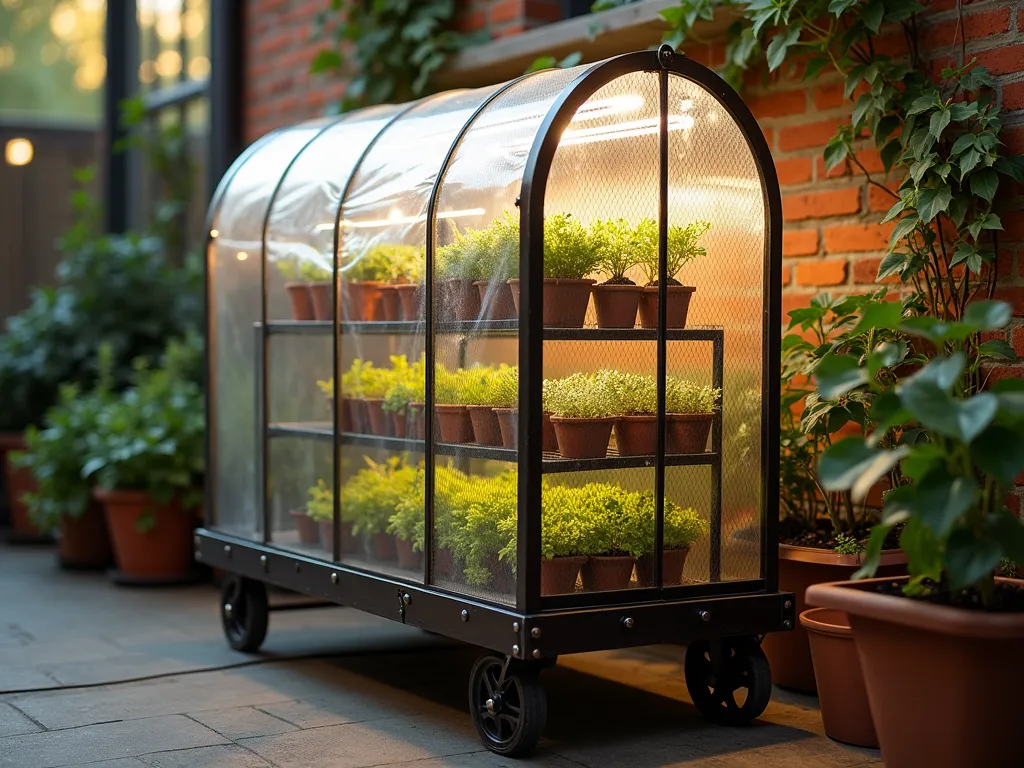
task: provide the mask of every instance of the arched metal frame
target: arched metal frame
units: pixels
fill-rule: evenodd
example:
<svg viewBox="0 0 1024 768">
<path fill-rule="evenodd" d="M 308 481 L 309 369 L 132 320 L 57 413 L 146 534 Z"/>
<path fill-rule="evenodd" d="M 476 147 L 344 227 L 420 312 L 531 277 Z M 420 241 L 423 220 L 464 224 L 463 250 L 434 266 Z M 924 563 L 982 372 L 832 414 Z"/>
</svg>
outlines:
<svg viewBox="0 0 1024 768">
<path fill-rule="evenodd" d="M 268 520 L 263 520 L 264 544 L 240 540 L 211 528 L 197 535 L 197 557 L 214 565 L 395 619 L 395 587 L 398 587 L 398 620 L 508 653 L 511 641 L 516 641 L 512 654 L 526 656 L 542 626 L 547 638 L 543 654 L 672 641 L 708 634 L 708 629 L 679 609 L 683 604 L 735 601 L 737 608 L 726 633 L 758 632 L 789 628 L 795 620 L 790 596 L 777 593 L 777 516 L 767 513 L 769 500 L 778 497 L 778 427 L 774 404 L 778 402 L 781 331 L 781 196 L 770 150 L 750 110 L 722 79 L 705 67 L 663 46 L 661 50 L 626 54 L 586 67 L 551 103 L 531 146 L 520 187 L 520 294 L 518 350 L 520 371 L 519 498 L 516 604 L 513 609 L 432 586 L 433 419 L 425 419 L 425 522 L 424 569 L 422 585 L 340 564 L 340 526 L 335 526 L 332 563 L 267 546 Z M 539 304 L 543 286 L 542 255 L 545 194 L 560 137 L 579 108 L 603 86 L 636 71 L 659 75 L 659 274 L 667 273 L 668 192 L 668 92 L 670 76 L 677 75 L 707 91 L 725 108 L 743 135 L 756 167 L 764 198 L 765 230 L 763 279 L 761 457 L 761 579 L 666 588 L 661 585 L 665 469 L 666 279 L 659 280 L 659 326 L 657 331 L 658 435 L 656 477 L 656 586 L 587 596 L 540 597 L 542 383 L 544 326 Z M 426 213 L 425 325 L 426 404 L 433 403 L 433 271 L 436 211 L 441 186 L 460 144 L 490 104 L 530 74 L 499 86 L 485 97 L 455 135 L 429 191 Z M 396 110 L 362 150 L 339 197 L 334 230 L 334 371 L 340 359 L 340 222 L 347 195 L 364 159 L 390 126 L 415 107 L 433 100 L 429 97 Z M 655 624 L 624 640 L 593 636 L 621 623 L 625 604 L 639 615 L 641 604 Z M 263 229 L 263 322 L 266 326 L 266 229 L 276 192 L 294 161 L 337 120 L 325 125 L 299 150 L 283 172 L 267 204 Z M 211 227 L 237 169 L 278 131 L 254 143 L 233 165 L 215 193 L 210 215 Z M 334 416 L 334 484 L 338 488 L 341 416 L 337 407 Z M 265 459 L 259 477 L 263 516 L 267 515 Z M 207 520 L 215 526 L 212 485 L 207 487 Z M 216 460 L 211 430 L 207 430 L 208 467 Z M 271 559 L 295 566 L 272 570 Z M 215 405 L 207 399 L 207 418 L 213 418 Z M 335 521 L 340 515 L 339 494 L 335 493 Z M 335 375 L 335 402 L 340 402 L 339 381 Z M 260 391 L 261 407 L 266 415 L 265 391 Z M 213 299 L 207 277 L 208 311 Z M 207 349 L 208 377 L 214 373 Z M 225 541 L 237 544 L 235 555 Z"/>
</svg>

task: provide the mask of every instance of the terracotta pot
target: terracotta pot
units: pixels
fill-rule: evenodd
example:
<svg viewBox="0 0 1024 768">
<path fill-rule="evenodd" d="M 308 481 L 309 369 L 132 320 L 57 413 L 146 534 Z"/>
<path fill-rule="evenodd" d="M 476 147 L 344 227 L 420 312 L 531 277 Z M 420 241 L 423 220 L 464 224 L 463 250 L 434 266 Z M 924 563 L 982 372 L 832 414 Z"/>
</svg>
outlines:
<svg viewBox="0 0 1024 768">
<path fill-rule="evenodd" d="M 392 426 L 391 427 L 393 435 L 397 438 L 404 439 L 407 437 L 407 420 L 406 411 L 397 411 L 385 412 L 385 417 L 390 418 Z"/>
<path fill-rule="evenodd" d="M 407 439 L 420 440 L 425 440 L 425 407 L 423 403 L 410 403 L 407 409 L 406 422 L 406 435 Z"/>
<path fill-rule="evenodd" d="M 292 318 L 297 321 L 311 321 L 315 319 L 315 316 L 309 283 L 293 282 L 284 284 L 290 299 L 292 314 Z"/>
<path fill-rule="evenodd" d="M 478 290 L 483 317 L 490 320 L 512 320 L 518 317 L 516 304 L 513 300 L 512 291 L 508 283 L 484 281 L 476 281 L 472 283 Z"/>
<path fill-rule="evenodd" d="M 369 432 L 374 435 L 381 436 L 391 436 L 391 430 L 392 420 L 383 410 L 382 406 L 383 402 L 383 398 L 367 398 L 363 400 L 366 409 L 369 426 Z"/>
<path fill-rule="evenodd" d="M 616 445 L 619 456 L 655 455 L 657 448 L 657 423 L 656 416 L 650 415 L 636 415 L 634 416 L 617 416 L 614 423 Z"/>
<path fill-rule="evenodd" d="M 418 284 L 403 284 L 394 286 L 399 297 L 401 309 L 402 317 L 405 321 L 415 321 L 422 320 L 425 316 L 424 309 L 422 303 L 422 286 Z"/>
<path fill-rule="evenodd" d="M 317 521 L 317 525 L 319 530 L 319 540 L 321 547 L 329 553 L 333 553 L 334 529 L 334 525 L 333 521 L 322 521 Z"/>
<path fill-rule="evenodd" d="M 472 280 L 466 279 L 447 279 L 438 282 L 437 295 L 435 303 L 435 316 L 438 321 L 475 321 L 479 318 L 481 310 L 480 295 Z"/>
<path fill-rule="evenodd" d="M 1020 656 L 1024 641 L 1024 612 L 1000 613 L 961 609 L 877 592 L 876 587 L 893 579 L 872 579 L 862 581 L 812 585 L 805 596 L 810 604 L 843 611 L 849 616 L 883 759 L 887 768 L 959 768 L 965 766 L 1024 766 L 1024 740 L 1020 736 L 1020 691 L 1024 689 L 1024 666 Z M 1000 579 L 1023 588 L 1024 582 Z"/>
<path fill-rule="evenodd" d="M 14 466 L 9 456 L 9 452 L 24 451 L 26 447 L 22 433 L 0 433 L 0 468 L 3 472 L 7 506 L 10 515 L 11 535 L 12 541 L 19 541 L 23 542 L 49 540 L 49 532 L 39 529 L 32 520 L 27 506 L 22 500 L 23 495 L 37 490 L 37 486 L 31 470 Z"/>
<path fill-rule="evenodd" d="M 347 285 L 352 305 L 358 318 L 363 321 L 380 321 L 384 319 L 384 314 L 381 290 L 384 284 L 378 281 L 368 281 L 364 282 L 352 282 Z"/>
<path fill-rule="evenodd" d="M 666 417 L 666 454 L 691 454 L 704 453 L 707 447 L 708 439 L 715 414 L 690 414 L 668 413 Z"/>
<path fill-rule="evenodd" d="M 435 405 L 436 418 L 439 434 L 439 441 L 443 443 L 472 443 L 474 438 L 473 426 L 466 405 Z"/>
<path fill-rule="evenodd" d="M 341 544 L 341 551 L 342 555 L 349 555 L 358 554 L 361 550 L 361 539 L 353 531 L 353 523 L 343 521 L 340 526 Z"/>
<path fill-rule="evenodd" d="M 808 632 L 823 724 L 827 736 L 835 740 L 855 746 L 877 748 L 878 744 L 853 634 L 847 615 L 841 611 L 825 608 L 815 608 L 799 614 L 800 625 Z"/>
<path fill-rule="evenodd" d="M 594 304 L 599 328 L 632 328 L 636 325 L 637 310 L 645 289 L 641 286 L 626 284 L 605 284 L 593 286 Z"/>
<path fill-rule="evenodd" d="M 112 540 L 117 566 L 122 576 L 131 579 L 166 579 L 187 578 L 192 566 L 192 533 L 194 526 L 194 514 L 182 509 L 178 498 L 163 504 L 155 502 L 147 492 L 122 490 L 108 491 L 95 488 L 94 497 L 103 505 Z M 146 519 L 153 521 L 147 526 Z"/>
<path fill-rule="evenodd" d="M 498 419 L 493 409 L 489 406 L 468 406 L 467 410 L 471 421 L 475 442 L 481 445 L 502 446 L 502 436 Z"/>
<path fill-rule="evenodd" d="M 596 280 L 590 279 L 579 280 L 556 278 L 543 278 L 544 287 L 542 303 L 543 313 L 543 326 L 548 327 L 560 327 L 579 328 L 583 327 L 590 295 Z M 519 295 L 520 287 L 518 278 L 507 281 L 511 288 L 517 316 L 519 312 Z"/>
<path fill-rule="evenodd" d="M 780 592 L 792 592 L 795 596 L 795 607 L 798 615 L 808 608 L 804 598 L 807 588 L 814 584 L 849 579 L 862 565 L 857 555 L 838 555 L 831 550 L 780 544 L 778 570 Z M 807 632 L 799 623 L 793 631 L 768 633 L 761 645 L 769 659 L 774 683 L 782 687 L 808 693 L 817 691 Z M 905 573 L 906 557 L 900 550 L 889 550 L 882 554 L 880 572 L 881 576 L 893 576 Z"/>
<path fill-rule="evenodd" d="M 551 419 L 552 415 L 549 411 L 542 412 L 542 452 L 555 453 L 559 451 L 557 436 Z"/>
<path fill-rule="evenodd" d="M 604 591 L 623 590 L 628 588 L 635 563 L 635 558 L 631 556 L 590 556 L 580 569 L 581 578 L 584 591 L 593 592 Z"/>
<path fill-rule="evenodd" d="M 395 560 L 397 556 L 396 547 L 396 539 L 394 535 L 383 532 L 371 535 L 370 542 L 374 559 L 381 561 L 391 561 Z"/>
<path fill-rule="evenodd" d="M 494 412 L 498 421 L 501 438 L 501 446 L 507 449 L 518 449 L 518 408 L 495 408 Z"/>
<path fill-rule="evenodd" d="M 614 418 L 588 419 L 566 418 L 550 416 L 555 431 L 559 453 L 565 458 L 579 459 L 592 458 L 602 458 L 606 456 Z"/>
<path fill-rule="evenodd" d="M 380 294 L 381 315 L 384 321 L 398 321 L 402 320 L 401 301 L 397 289 L 395 285 L 384 284 L 379 286 Z"/>
<path fill-rule="evenodd" d="M 397 558 L 399 568 L 406 570 L 422 571 L 422 552 L 414 551 L 411 540 L 405 540 L 395 537 L 394 540 L 394 546 Z"/>
<path fill-rule="evenodd" d="M 328 321 L 333 320 L 334 315 L 332 303 L 333 301 L 333 288 L 331 282 L 316 282 L 309 285 L 309 290 L 311 298 L 313 314 L 315 319 L 321 321 Z"/>
<path fill-rule="evenodd" d="M 293 520 L 298 534 L 299 543 L 309 545 L 319 543 L 319 534 L 317 522 L 313 519 L 303 510 L 290 510 L 289 513 Z"/>
<path fill-rule="evenodd" d="M 561 595 L 574 593 L 580 569 L 588 559 L 586 556 L 559 556 L 550 559 L 542 557 L 541 564 L 541 595 Z"/>
<path fill-rule="evenodd" d="M 352 398 L 346 397 L 341 397 L 341 430 L 344 432 L 352 432 L 354 428 L 353 417 L 352 413 L 353 409 L 353 405 Z"/>
<path fill-rule="evenodd" d="M 94 500 L 90 500 L 84 513 L 80 517 L 62 516 L 60 523 L 60 536 L 58 542 L 58 556 L 61 567 L 75 569 L 107 569 L 113 562 L 113 552 L 103 506 Z"/>
<path fill-rule="evenodd" d="M 360 398 L 352 398 L 350 401 L 350 407 L 352 423 L 352 428 L 354 432 L 364 434 L 370 434 L 370 425 L 369 412 L 366 401 Z"/>
<path fill-rule="evenodd" d="M 681 549 L 667 549 L 662 552 L 663 586 L 676 586 L 683 584 L 683 573 L 686 559 L 690 551 L 689 546 Z M 640 586 L 655 586 L 655 559 L 653 554 L 647 554 L 637 559 L 636 567 L 637 581 Z"/>
<path fill-rule="evenodd" d="M 667 290 L 666 328 L 685 328 L 690 300 L 696 288 L 692 286 L 680 286 L 668 285 Z M 658 286 L 645 286 L 639 305 L 641 327 L 650 329 L 658 327 Z"/>
</svg>

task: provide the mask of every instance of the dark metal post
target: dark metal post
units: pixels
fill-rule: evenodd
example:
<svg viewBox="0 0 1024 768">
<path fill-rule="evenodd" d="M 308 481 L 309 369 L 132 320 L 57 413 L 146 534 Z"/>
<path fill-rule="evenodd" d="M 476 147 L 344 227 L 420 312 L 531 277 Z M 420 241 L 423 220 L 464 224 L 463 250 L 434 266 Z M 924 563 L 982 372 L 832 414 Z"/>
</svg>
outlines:
<svg viewBox="0 0 1024 768">
<path fill-rule="evenodd" d="M 668 166 L 668 71 L 663 69 L 658 73 L 659 83 L 659 228 L 658 239 L 659 257 L 657 347 L 657 434 L 655 488 L 655 547 L 654 556 L 655 584 L 660 590 L 663 582 L 662 568 L 663 560 L 664 520 L 666 478 L 665 473 L 667 361 L 667 342 L 666 338 L 667 306 Z M 659 59 L 663 67 L 671 63 L 673 53 L 671 47 L 663 45 L 659 51 Z"/>
<path fill-rule="evenodd" d="M 241 0 L 220 0 L 210 5 L 210 46 L 211 70 L 209 86 L 210 114 L 210 139 L 208 157 L 208 180 L 207 189 L 212 193 L 221 177 L 241 151 L 242 146 L 243 82 L 243 17 Z"/>
<path fill-rule="evenodd" d="M 133 63 L 137 29 L 135 0 L 126 0 L 118 3 L 108 3 L 105 25 L 107 76 L 104 92 L 104 118 L 106 137 L 105 175 L 106 201 L 104 212 L 104 220 L 106 231 L 114 233 L 124 232 L 128 225 L 128 192 L 129 160 L 125 152 L 115 151 L 115 145 L 126 135 L 120 124 L 120 104 L 134 91 L 135 69 Z"/>
<path fill-rule="evenodd" d="M 710 533 L 709 578 L 710 582 L 719 582 L 721 577 L 722 519 L 722 425 L 724 406 L 724 391 L 719 400 L 719 409 L 714 418 L 712 430 L 712 440 L 713 462 L 711 466 L 712 488 Z M 713 343 L 712 387 L 723 391 L 724 369 L 724 334 L 719 334 Z"/>
</svg>

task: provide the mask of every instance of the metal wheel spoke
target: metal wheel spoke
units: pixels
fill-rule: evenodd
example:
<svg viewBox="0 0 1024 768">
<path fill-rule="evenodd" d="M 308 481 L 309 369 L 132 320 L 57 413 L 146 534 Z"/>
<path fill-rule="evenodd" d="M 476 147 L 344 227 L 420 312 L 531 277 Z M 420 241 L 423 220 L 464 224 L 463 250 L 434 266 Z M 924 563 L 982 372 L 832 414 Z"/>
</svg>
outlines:
<svg viewBox="0 0 1024 768">
<path fill-rule="evenodd" d="M 482 677 L 487 691 L 487 696 L 490 698 L 494 698 L 496 686 L 494 679 L 493 681 L 489 670 L 484 673 Z"/>
<path fill-rule="evenodd" d="M 506 701 L 504 704 L 504 709 L 508 711 L 508 713 L 518 718 L 521 712 L 520 707 L 509 703 Z"/>
<path fill-rule="evenodd" d="M 499 721 L 507 723 L 510 727 L 513 733 L 514 732 L 519 723 L 519 718 L 510 714 L 506 713 L 501 713 L 498 717 Z"/>
</svg>

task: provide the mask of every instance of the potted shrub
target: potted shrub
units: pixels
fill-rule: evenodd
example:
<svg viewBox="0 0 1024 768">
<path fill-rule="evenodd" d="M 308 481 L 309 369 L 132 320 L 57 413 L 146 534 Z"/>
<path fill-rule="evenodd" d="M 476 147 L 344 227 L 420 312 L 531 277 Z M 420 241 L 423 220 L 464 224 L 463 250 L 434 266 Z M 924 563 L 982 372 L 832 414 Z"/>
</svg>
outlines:
<svg viewBox="0 0 1024 768">
<path fill-rule="evenodd" d="M 662 582 L 664 586 L 682 585 L 686 558 L 693 543 L 710 533 L 710 524 L 692 508 L 683 508 L 666 498 L 664 506 L 662 570 Z M 655 503 L 652 491 L 630 494 L 626 506 L 636 505 L 637 511 L 626 515 L 627 519 L 635 519 L 651 536 L 643 554 L 637 558 L 636 570 L 638 585 L 643 586 L 655 586 L 655 556 L 654 527 Z"/>
<path fill-rule="evenodd" d="M 519 219 L 506 209 L 484 230 L 475 237 L 470 245 L 472 252 L 469 258 L 475 264 L 478 277 L 473 283 L 479 293 L 482 318 L 493 320 L 511 320 L 517 318 L 516 306 L 508 280 L 518 277 L 519 257 Z"/>
<path fill-rule="evenodd" d="M 422 556 L 425 537 L 425 502 L 422 470 L 417 470 L 404 498 L 397 503 L 394 514 L 389 518 L 387 533 L 394 535 L 398 565 L 402 569 L 422 572 Z"/>
<path fill-rule="evenodd" d="M 463 370 L 449 371 L 439 363 L 436 367 L 434 386 L 436 422 L 438 426 L 439 441 L 443 443 L 472 443 L 474 439 L 473 426 L 464 400 L 467 382 L 472 389 L 474 375 Z"/>
<path fill-rule="evenodd" d="M 423 439 L 422 419 L 425 383 L 424 379 L 425 365 L 425 357 L 410 365 L 404 365 L 395 371 L 395 375 L 382 404 L 383 411 L 391 417 L 394 437 L 416 439 Z"/>
<path fill-rule="evenodd" d="M 437 249 L 434 265 L 434 295 L 435 322 L 464 321 L 476 321 L 481 313 L 480 291 L 473 283 L 487 276 L 482 273 L 478 260 L 483 251 L 480 245 L 485 236 L 478 230 L 468 229 L 461 234 L 452 222 L 453 241 Z"/>
<path fill-rule="evenodd" d="M 311 300 L 314 319 L 321 321 L 329 321 L 334 319 L 332 271 L 322 267 L 311 261 L 303 261 L 299 268 L 300 276 L 307 282 Z"/>
<path fill-rule="evenodd" d="M 705 385 L 700 385 L 688 380 L 669 376 L 666 380 L 666 454 L 692 454 L 705 452 L 718 401 L 722 390 Z"/>
<path fill-rule="evenodd" d="M 274 261 L 275 265 L 285 282 L 285 287 L 289 297 L 293 319 L 297 321 L 311 321 L 315 319 L 311 293 L 309 284 L 304 278 L 298 259 L 294 255 Z"/>
<path fill-rule="evenodd" d="M 300 545 L 319 545 L 329 552 L 333 552 L 334 528 L 333 514 L 334 510 L 333 490 L 329 488 L 323 479 L 318 479 L 317 484 L 309 488 L 307 504 L 305 510 L 290 510 L 289 514 L 295 523 Z"/>
<path fill-rule="evenodd" d="M 598 328 L 633 328 L 636 323 L 637 311 L 644 289 L 624 274 L 640 262 L 640 254 L 635 231 L 624 218 L 615 220 L 598 220 L 591 225 L 592 240 L 598 256 L 597 268 L 608 276 L 607 280 L 592 287 Z"/>
<path fill-rule="evenodd" d="M 41 530 L 59 529 L 58 544 L 59 563 L 63 568 L 104 569 L 111 565 L 113 557 L 109 534 L 102 506 L 92 496 L 90 483 L 83 478 L 82 471 L 89 437 L 95 428 L 101 412 L 114 398 L 110 390 L 109 347 L 106 354 L 101 351 L 101 377 L 94 392 L 82 394 L 74 384 L 61 387 L 58 403 L 47 411 L 42 429 L 31 426 L 25 430 L 26 452 L 10 456 L 14 465 L 31 472 L 36 488 L 23 496 L 33 522 Z"/>
<path fill-rule="evenodd" d="M 666 328 L 685 328 L 690 299 L 697 288 L 683 285 L 675 278 L 689 261 L 706 254 L 705 248 L 697 246 L 697 242 L 710 227 L 710 222 L 698 221 L 684 227 L 679 225 L 669 226 L 667 236 L 667 274 L 668 278 L 667 293 Z M 653 219 L 646 219 L 637 227 L 636 236 L 642 257 L 640 264 L 647 280 L 640 303 L 641 326 L 645 328 L 658 328 L 658 290 L 659 270 L 658 225 Z"/>
<path fill-rule="evenodd" d="M 644 455 L 655 455 L 657 448 L 657 384 L 654 377 L 613 371 L 608 373 L 607 381 L 612 390 L 615 417 L 614 424 L 616 448 L 619 455 L 625 456 Z"/>
<path fill-rule="evenodd" d="M 548 393 L 548 403 L 552 414 L 551 419 L 556 436 L 559 453 L 565 458 L 600 458 L 607 455 L 607 449 L 614 420 L 613 416 L 615 407 L 614 394 L 605 379 L 605 371 L 592 375 L 578 373 L 550 382 Z"/>
<path fill-rule="evenodd" d="M 1024 763 L 1024 743 L 1016 736 L 1016 686 L 1024 683 L 1024 668 L 1018 657 L 1024 634 L 1024 583 L 994 576 L 1003 558 L 1024 564 L 1024 526 L 1006 507 L 1006 497 L 1024 466 L 1024 422 L 1021 418 L 1024 386 L 1018 379 L 1004 379 L 983 392 L 979 386 L 982 357 L 992 352 L 1006 355 L 998 345 L 978 346 L 979 334 L 1002 330 L 1012 318 L 1009 304 L 980 300 L 967 305 L 960 321 L 941 321 L 934 317 L 880 318 L 877 313 L 862 317 L 860 325 L 890 325 L 904 334 L 925 341 L 930 352 L 924 366 L 881 381 L 875 372 L 906 355 L 906 344 L 876 346 L 865 360 L 837 353 L 817 366 L 818 395 L 827 401 L 853 396 L 865 388 L 876 396 L 868 417 L 869 437 L 848 437 L 827 448 L 818 465 L 823 488 L 862 499 L 893 467 L 901 467 L 900 481 L 885 495 L 880 522 L 872 528 L 863 566 L 853 578 L 873 577 L 889 534 L 900 524 L 899 542 L 908 559 L 909 577 L 812 585 L 806 594 L 808 603 L 845 612 L 849 617 L 864 675 L 874 723 L 886 765 L 1015 765 Z"/>
<path fill-rule="evenodd" d="M 654 518 L 644 519 L 637 514 L 642 512 L 642 502 L 616 485 L 601 483 L 592 483 L 581 488 L 576 502 L 579 516 L 590 520 L 595 532 L 588 547 L 588 558 L 580 570 L 583 589 L 587 592 L 621 590 L 629 587 L 637 557 L 642 556 L 653 533 Z"/>
<path fill-rule="evenodd" d="M 341 378 L 341 395 L 342 421 L 345 423 L 347 411 L 352 431 L 365 434 L 370 432 L 369 415 L 364 397 L 363 382 L 363 377 L 373 366 L 371 362 L 356 358 Z"/>
<path fill-rule="evenodd" d="M 411 494 L 416 472 L 414 468 L 403 464 L 402 460 L 396 456 L 385 462 L 377 463 L 366 457 L 367 468 L 361 470 L 345 483 L 342 489 L 341 504 L 347 517 L 353 522 L 352 534 L 364 536 L 371 557 L 381 561 L 390 561 L 396 558 L 395 537 L 387 531 L 390 518 L 399 503 L 407 496 Z"/>
<path fill-rule="evenodd" d="M 514 592 L 514 555 L 509 555 L 509 544 L 515 524 L 508 522 L 516 518 L 518 506 L 518 485 L 517 472 L 511 471 L 493 477 L 470 475 L 462 489 L 450 496 L 448 535 L 445 540 L 451 547 L 462 570 L 466 585 L 506 593 Z"/>
<path fill-rule="evenodd" d="M 424 321 L 423 290 L 423 273 L 425 266 L 425 251 L 424 247 L 404 246 L 401 253 L 391 271 L 394 291 L 398 294 L 400 309 L 400 319 L 412 322 Z"/>
<path fill-rule="evenodd" d="M 386 246 L 375 246 L 366 250 L 354 258 L 347 258 L 342 271 L 343 297 L 348 299 L 350 309 L 345 315 L 349 321 L 380 321 L 384 319 L 384 310 L 382 298 L 382 287 L 388 279 L 390 267 L 390 249 Z"/>
<path fill-rule="evenodd" d="M 380 319 L 385 321 L 416 320 L 419 314 L 417 290 L 420 286 L 411 284 L 419 281 L 423 267 L 425 255 L 424 248 L 419 246 L 382 244 L 375 247 L 371 253 L 367 255 L 368 262 L 374 264 L 383 282 L 379 285 L 380 295 Z M 411 313 L 407 317 L 399 289 L 403 286 L 409 286 L 413 290 L 404 301 L 411 304 Z"/>
<path fill-rule="evenodd" d="M 590 231 L 569 214 L 555 214 L 544 218 L 544 287 L 542 301 L 543 321 L 544 327 L 583 327 L 592 286 L 597 281 L 586 277 L 597 267 L 599 256 Z M 509 279 L 517 315 L 519 311 L 519 279 Z"/>
<path fill-rule="evenodd" d="M 473 430 L 475 442 L 481 445 L 502 446 L 502 435 L 497 414 L 494 409 L 495 404 L 491 398 L 491 379 L 500 372 L 502 376 L 507 376 L 508 366 L 502 365 L 497 372 L 492 367 L 475 367 L 465 372 L 461 386 L 461 399 L 466 404 Z"/>
<path fill-rule="evenodd" d="M 195 511 L 202 499 L 202 481 L 204 469 L 204 416 L 202 388 L 189 376 L 199 363 L 201 343 L 196 337 L 185 342 L 171 341 L 159 369 L 138 366 L 131 386 L 101 410 L 87 442 L 82 474 L 95 485 L 94 497 L 103 504 L 114 547 L 116 562 L 122 578 L 144 582 L 178 581 L 189 576 L 192 564 L 192 532 L 197 516 Z"/>
<path fill-rule="evenodd" d="M 498 422 L 502 447 L 510 449 L 518 449 L 518 410 L 519 386 L 518 367 L 502 365 L 489 378 L 487 384 L 487 400 L 492 406 Z"/>
</svg>

